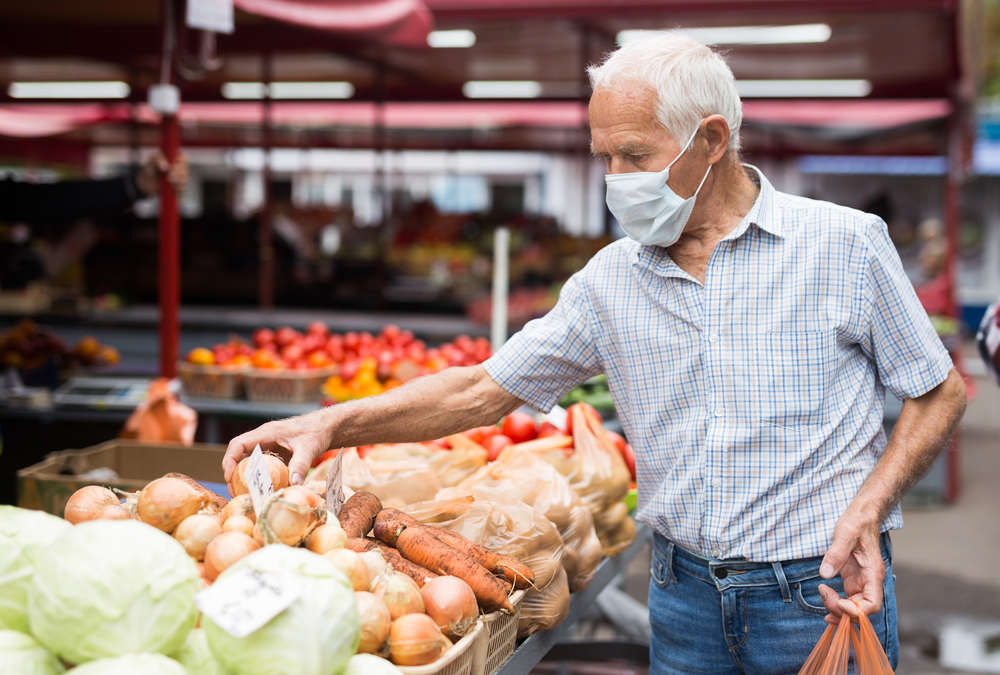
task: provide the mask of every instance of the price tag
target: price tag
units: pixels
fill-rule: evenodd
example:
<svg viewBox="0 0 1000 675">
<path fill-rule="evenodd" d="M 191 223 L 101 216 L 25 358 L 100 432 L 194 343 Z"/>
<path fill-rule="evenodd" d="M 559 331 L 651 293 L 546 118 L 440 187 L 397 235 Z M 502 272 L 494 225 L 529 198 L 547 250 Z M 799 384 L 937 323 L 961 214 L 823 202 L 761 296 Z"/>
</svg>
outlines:
<svg viewBox="0 0 1000 675">
<path fill-rule="evenodd" d="M 234 21 L 233 0 L 187 0 L 186 23 L 188 27 L 230 34 L 234 32 Z"/>
<path fill-rule="evenodd" d="M 331 512 L 334 516 L 338 516 L 345 500 L 342 487 L 343 479 L 342 467 L 343 455 L 343 449 L 335 457 L 329 472 L 325 493 L 326 497 L 326 505 L 327 511 Z"/>
<path fill-rule="evenodd" d="M 253 633 L 290 606 L 301 594 L 301 580 L 292 573 L 283 571 L 265 571 L 245 567 L 234 571 L 197 594 L 195 599 L 196 605 L 201 612 L 233 637 L 243 638 Z"/>
<path fill-rule="evenodd" d="M 269 471 L 259 444 L 254 449 L 247 464 L 244 479 L 251 497 L 255 513 L 258 517 L 266 501 L 273 493 L 273 487 Z"/>
</svg>

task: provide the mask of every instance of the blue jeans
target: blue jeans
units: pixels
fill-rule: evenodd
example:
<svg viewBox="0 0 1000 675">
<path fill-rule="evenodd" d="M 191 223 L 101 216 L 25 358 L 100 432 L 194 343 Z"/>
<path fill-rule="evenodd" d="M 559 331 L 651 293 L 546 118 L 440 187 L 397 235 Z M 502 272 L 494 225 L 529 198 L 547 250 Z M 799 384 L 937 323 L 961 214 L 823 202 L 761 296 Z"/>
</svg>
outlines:
<svg viewBox="0 0 1000 675">
<path fill-rule="evenodd" d="M 659 535 L 654 535 L 649 604 L 652 637 L 650 649 L 651 673 L 659 674 L 797 674 L 826 627 L 824 608 L 818 590 L 819 583 L 825 583 L 843 595 L 843 582 L 839 576 L 825 582 L 819 576 L 820 557 L 777 563 L 757 563 L 710 560 L 691 553 Z M 882 534 L 881 547 L 886 570 L 883 611 L 869 617 L 894 669 L 898 661 L 897 617 L 891 559 L 891 545 L 888 534 Z"/>
</svg>

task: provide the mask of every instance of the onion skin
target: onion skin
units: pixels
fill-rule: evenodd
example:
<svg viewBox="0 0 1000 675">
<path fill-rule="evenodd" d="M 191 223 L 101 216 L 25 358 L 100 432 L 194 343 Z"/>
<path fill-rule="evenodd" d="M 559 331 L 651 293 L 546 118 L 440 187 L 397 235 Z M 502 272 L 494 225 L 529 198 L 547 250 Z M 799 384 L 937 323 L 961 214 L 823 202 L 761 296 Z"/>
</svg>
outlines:
<svg viewBox="0 0 1000 675">
<path fill-rule="evenodd" d="M 357 553 L 344 549 L 332 549 L 323 555 L 342 571 L 351 583 L 355 591 L 368 591 L 372 583 L 367 566 Z"/>
<path fill-rule="evenodd" d="M 369 592 L 361 591 L 355 593 L 358 613 L 361 623 L 359 644 L 357 649 L 358 653 L 382 654 L 391 624 L 391 618 L 388 610 L 380 598 Z"/>
<path fill-rule="evenodd" d="M 479 615 L 479 608 L 474 591 L 464 580 L 453 576 L 441 576 L 427 581 L 420 590 L 426 613 L 434 620 L 443 633 L 452 637 L 462 637 L 474 628 Z"/>
<path fill-rule="evenodd" d="M 188 555 L 197 561 L 204 560 L 206 550 L 210 542 L 217 536 L 223 532 L 217 516 L 198 513 L 188 517 L 179 524 L 174 532 L 173 536 L 184 548 Z"/>
<path fill-rule="evenodd" d="M 371 587 L 371 592 L 382 599 L 389 610 L 391 617 L 394 621 L 401 616 L 412 613 L 421 614 L 426 610 L 417 583 L 407 575 L 390 570 L 375 580 Z"/>
<path fill-rule="evenodd" d="M 181 479 L 170 477 L 163 477 L 150 482 L 140 493 L 137 508 L 137 513 L 142 521 L 169 534 L 187 517 L 196 513 L 205 505 L 205 496 Z"/>
<path fill-rule="evenodd" d="M 125 507 L 119 504 L 110 504 L 101 508 L 97 520 L 127 520 L 131 519 L 131 515 Z"/>
<path fill-rule="evenodd" d="M 297 546 L 318 526 L 325 522 L 326 511 L 322 500 L 312 493 L 298 485 L 279 490 L 271 496 L 262 508 L 257 524 L 265 544 L 281 543 L 290 546 Z"/>
<path fill-rule="evenodd" d="M 445 654 L 451 645 L 450 641 L 443 635 L 434 621 L 425 614 L 412 613 L 401 616 L 393 621 L 390 627 L 388 642 L 390 657 L 394 664 L 402 666 L 417 666 L 432 663 Z"/>
<path fill-rule="evenodd" d="M 264 453 L 264 460 L 271 477 L 272 486 L 275 492 L 288 486 L 289 480 L 288 467 L 278 456 L 268 453 Z M 230 495 L 234 498 L 249 492 L 245 480 L 245 474 L 250 458 L 247 457 L 240 461 L 228 485 Z"/>
<path fill-rule="evenodd" d="M 253 506 L 252 500 L 249 494 L 242 494 L 234 498 L 226 504 L 222 511 L 222 521 L 225 522 L 231 517 L 235 515 L 240 515 L 249 519 L 253 522 L 257 521 Z"/>
<path fill-rule="evenodd" d="M 388 564 L 381 552 L 377 550 L 360 552 L 359 555 L 366 565 L 370 576 L 373 582 L 387 571 Z"/>
<path fill-rule="evenodd" d="M 250 553 L 260 548 L 259 544 L 250 537 L 240 532 L 227 532 L 218 535 L 210 542 L 205 552 L 204 567 L 204 575 L 207 580 L 213 581 L 227 568 Z"/>
<path fill-rule="evenodd" d="M 109 506 L 121 504 L 119 498 L 108 488 L 94 485 L 90 485 L 81 488 L 74 492 L 67 502 L 64 511 L 64 519 L 73 524 L 99 519 L 104 508 Z"/>
<path fill-rule="evenodd" d="M 318 554 L 323 554 L 331 550 L 336 549 L 344 548 L 347 538 L 346 534 L 335 519 L 328 519 L 326 523 L 317 527 L 305 538 L 304 543 L 306 548 L 311 551 Z"/>
<path fill-rule="evenodd" d="M 247 517 L 242 515 L 234 515 L 224 521 L 222 527 L 222 532 L 227 532 L 234 531 L 241 532 L 251 537 L 255 526 L 254 522 Z"/>
</svg>

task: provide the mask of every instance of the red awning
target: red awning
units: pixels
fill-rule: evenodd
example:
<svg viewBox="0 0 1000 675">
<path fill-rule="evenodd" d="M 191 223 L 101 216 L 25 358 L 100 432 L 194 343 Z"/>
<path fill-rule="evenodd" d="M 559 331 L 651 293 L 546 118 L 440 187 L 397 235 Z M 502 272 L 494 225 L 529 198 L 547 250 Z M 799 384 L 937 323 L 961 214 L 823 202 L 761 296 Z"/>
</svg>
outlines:
<svg viewBox="0 0 1000 675">
<path fill-rule="evenodd" d="M 930 99 L 926 100 L 877 100 L 821 101 L 752 100 L 743 102 L 743 116 L 745 121 L 787 126 L 868 129 L 878 129 L 900 127 L 947 117 L 950 112 L 950 105 L 946 100 Z"/>
<path fill-rule="evenodd" d="M 386 43 L 400 46 L 425 47 L 427 36 L 433 25 L 433 17 L 422 0 L 235 0 L 236 7 L 243 11 L 287 23 L 336 32 L 376 36 Z"/>
</svg>

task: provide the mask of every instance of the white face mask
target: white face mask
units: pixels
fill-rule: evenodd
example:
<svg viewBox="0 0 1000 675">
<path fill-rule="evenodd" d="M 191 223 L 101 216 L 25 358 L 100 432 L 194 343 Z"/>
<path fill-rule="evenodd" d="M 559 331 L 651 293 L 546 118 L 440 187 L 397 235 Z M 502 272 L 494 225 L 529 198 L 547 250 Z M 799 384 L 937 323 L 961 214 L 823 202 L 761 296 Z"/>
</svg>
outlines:
<svg viewBox="0 0 1000 675">
<path fill-rule="evenodd" d="M 606 202 L 611 212 L 629 236 L 643 245 L 672 246 L 680 237 L 692 211 L 698 194 L 711 169 L 710 165 L 696 191 L 690 198 L 684 199 L 675 193 L 667 184 L 670 168 L 691 145 L 697 133 L 697 128 L 683 148 L 667 167 L 658 172 L 640 172 L 606 175 Z"/>
</svg>

